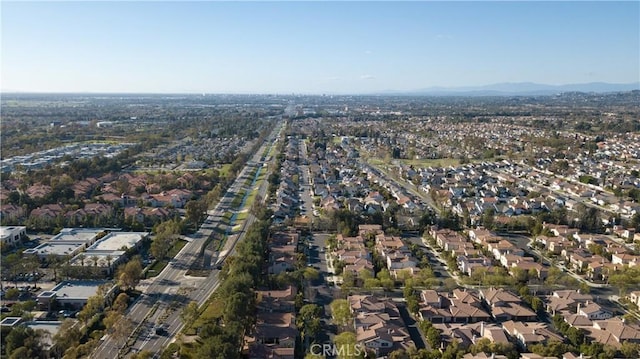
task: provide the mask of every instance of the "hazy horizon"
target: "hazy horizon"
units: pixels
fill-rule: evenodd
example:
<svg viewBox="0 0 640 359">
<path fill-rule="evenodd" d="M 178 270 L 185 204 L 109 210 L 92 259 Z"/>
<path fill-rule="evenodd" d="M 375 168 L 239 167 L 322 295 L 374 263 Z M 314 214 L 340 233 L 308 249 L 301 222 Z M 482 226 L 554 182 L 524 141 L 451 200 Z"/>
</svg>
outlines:
<svg viewBox="0 0 640 359">
<path fill-rule="evenodd" d="M 628 84 L 640 81 L 640 2 L 243 2 L 2 2 L 1 92 L 40 93 L 86 93 L 335 94 L 368 94 L 388 91 L 409 92 L 435 87 L 475 87 L 506 83 L 531 83 L 553 85 L 598 83 Z"/>
</svg>

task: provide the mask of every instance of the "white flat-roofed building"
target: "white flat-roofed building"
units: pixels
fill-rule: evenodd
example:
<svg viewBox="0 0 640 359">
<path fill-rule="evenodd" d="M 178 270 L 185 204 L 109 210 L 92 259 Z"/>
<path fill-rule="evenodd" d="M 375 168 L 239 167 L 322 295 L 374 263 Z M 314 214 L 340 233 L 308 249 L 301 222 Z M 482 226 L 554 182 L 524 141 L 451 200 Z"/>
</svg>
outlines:
<svg viewBox="0 0 640 359">
<path fill-rule="evenodd" d="M 100 229 L 93 229 L 71 228 L 64 228 L 55 236 L 50 241 L 82 241 L 90 245 L 95 242 L 97 237 L 99 233 L 104 231 Z"/>
<path fill-rule="evenodd" d="M 143 239 L 147 237 L 150 234 L 147 232 L 112 232 L 100 239 L 88 248 L 88 250 L 117 251 L 127 251 L 133 248 L 137 248 L 141 244 Z"/>
<path fill-rule="evenodd" d="M 65 256 L 73 257 L 80 252 L 95 242 L 98 235 L 102 230 L 98 229 L 64 228 L 48 242 L 40 245 L 34 248 L 28 249 L 23 252 L 25 254 L 34 254 L 43 259 L 50 255 Z"/>
<path fill-rule="evenodd" d="M 111 273 L 121 263 L 125 261 L 127 252 L 131 251 L 138 248 L 149 234 L 148 232 L 111 232 L 91 245 L 83 252 L 79 252 L 71 259 L 70 264 L 74 266 L 93 266 L 102 268 L 107 275 Z"/>
<path fill-rule="evenodd" d="M 83 241 L 68 241 L 50 241 L 46 243 L 43 243 L 34 248 L 26 249 L 23 253 L 26 255 L 31 254 L 36 255 L 42 259 L 46 258 L 50 255 L 60 256 L 62 257 L 67 256 L 72 257 L 76 255 L 82 251 L 87 245 L 87 243 Z"/>
<path fill-rule="evenodd" d="M 0 239 L 3 245 L 14 246 L 20 243 L 21 239 L 26 236 L 26 227 L 22 226 L 0 226 Z"/>
<path fill-rule="evenodd" d="M 50 310 L 50 306 L 54 301 L 57 302 L 60 307 L 68 307 L 76 309 L 80 309 L 86 304 L 89 297 L 96 295 L 100 286 L 110 283 L 109 281 L 65 281 L 60 283 L 50 290 L 41 292 L 37 297 L 37 301 L 40 307 L 47 310 Z M 110 297 L 115 290 L 115 286 L 111 285 L 105 297 Z"/>
<path fill-rule="evenodd" d="M 48 242 L 33 248 L 28 249 L 23 252 L 25 254 L 33 254 L 37 255 L 42 259 L 50 255 L 65 256 L 74 256 L 95 242 L 98 235 L 103 230 L 95 229 L 87 229 L 65 228 Z"/>
</svg>

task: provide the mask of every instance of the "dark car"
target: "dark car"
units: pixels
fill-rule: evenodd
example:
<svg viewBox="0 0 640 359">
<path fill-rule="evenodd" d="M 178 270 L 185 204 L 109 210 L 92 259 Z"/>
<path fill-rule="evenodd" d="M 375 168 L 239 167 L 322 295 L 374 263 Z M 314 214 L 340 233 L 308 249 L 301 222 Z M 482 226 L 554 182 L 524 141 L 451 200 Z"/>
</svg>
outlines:
<svg viewBox="0 0 640 359">
<path fill-rule="evenodd" d="M 155 329 L 155 333 L 158 335 L 164 335 L 166 333 L 166 329 L 162 326 L 157 326 Z"/>
</svg>

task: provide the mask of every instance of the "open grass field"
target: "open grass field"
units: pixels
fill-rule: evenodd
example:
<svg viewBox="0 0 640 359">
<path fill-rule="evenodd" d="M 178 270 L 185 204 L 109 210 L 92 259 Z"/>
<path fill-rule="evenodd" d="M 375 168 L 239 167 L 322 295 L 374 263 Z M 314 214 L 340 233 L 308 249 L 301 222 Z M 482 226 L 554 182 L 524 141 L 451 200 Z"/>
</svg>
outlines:
<svg viewBox="0 0 640 359">
<path fill-rule="evenodd" d="M 221 178 L 227 176 L 230 170 L 231 166 L 231 164 L 224 164 L 217 168 L 219 170 Z"/>
<path fill-rule="evenodd" d="M 199 317 L 192 326 L 193 329 L 199 328 L 208 322 L 214 321 L 218 319 L 222 316 L 223 309 L 225 305 L 224 300 L 215 297 L 215 295 L 204 304 L 204 308 L 201 313 Z"/>
</svg>

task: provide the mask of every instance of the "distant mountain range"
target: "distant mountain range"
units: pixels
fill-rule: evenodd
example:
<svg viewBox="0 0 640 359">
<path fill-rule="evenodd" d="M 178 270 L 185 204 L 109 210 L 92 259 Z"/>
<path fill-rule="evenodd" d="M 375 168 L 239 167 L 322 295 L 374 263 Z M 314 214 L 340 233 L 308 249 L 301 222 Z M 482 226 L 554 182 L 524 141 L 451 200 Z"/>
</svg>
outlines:
<svg viewBox="0 0 640 359">
<path fill-rule="evenodd" d="M 386 91 L 381 94 L 394 95 L 422 95 L 445 96 L 506 96 L 529 95 L 552 95 L 567 92 L 575 92 L 598 93 L 621 92 L 636 90 L 640 90 L 640 82 L 619 84 L 598 82 L 579 84 L 553 85 L 541 84 L 526 82 L 518 83 L 501 83 L 482 86 L 462 87 L 433 87 L 409 91 Z"/>
</svg>

